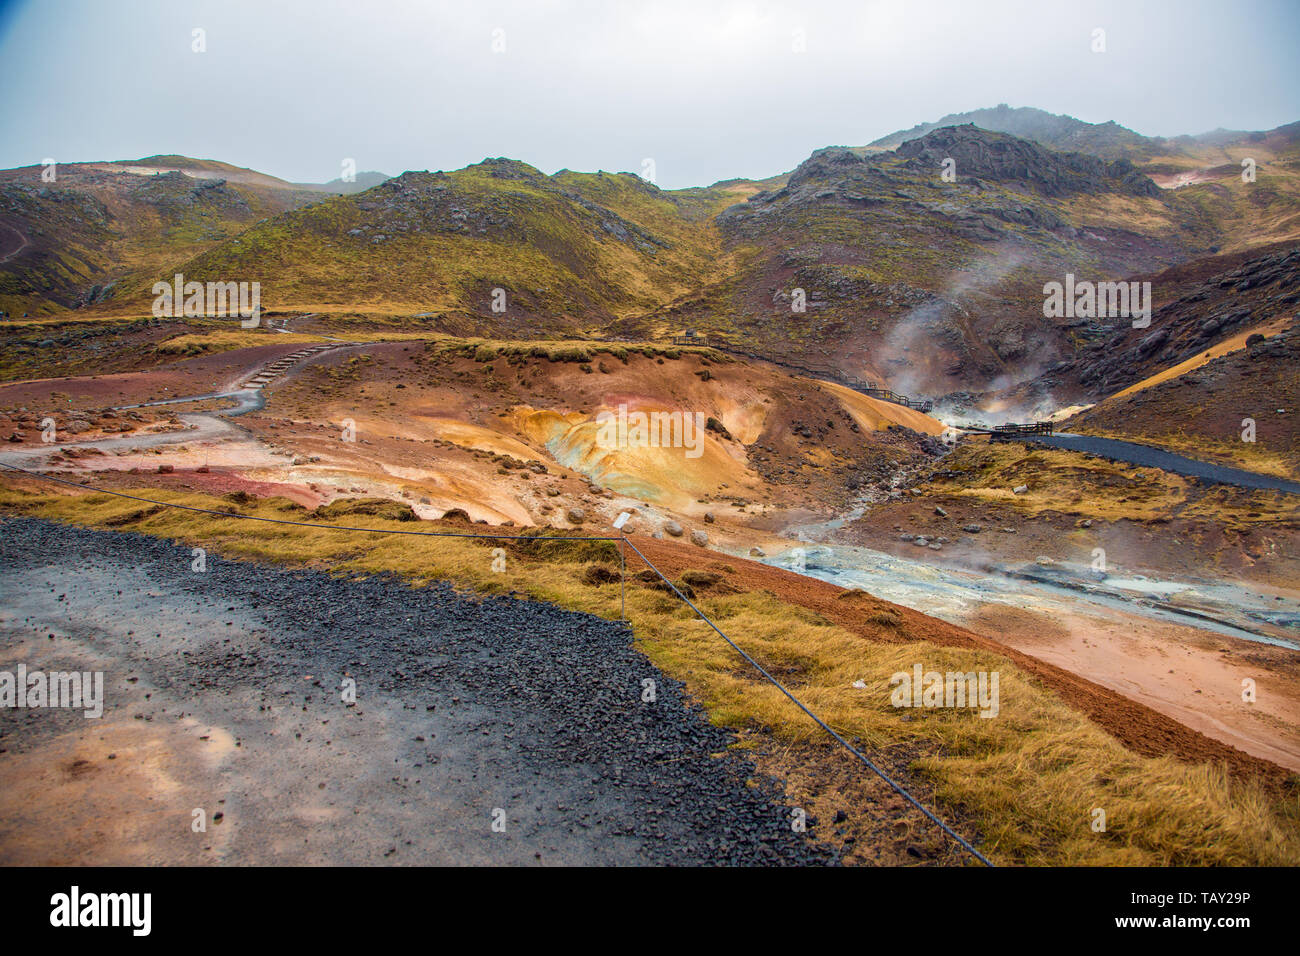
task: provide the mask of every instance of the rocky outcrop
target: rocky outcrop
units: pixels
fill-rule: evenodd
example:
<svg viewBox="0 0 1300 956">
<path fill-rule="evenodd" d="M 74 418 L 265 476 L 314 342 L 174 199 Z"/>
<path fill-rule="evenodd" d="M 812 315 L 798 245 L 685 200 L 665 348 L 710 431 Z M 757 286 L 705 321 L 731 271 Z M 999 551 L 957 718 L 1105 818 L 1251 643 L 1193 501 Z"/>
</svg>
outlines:
<svg viewBox="0 0 1300 956">
<path fill-rule="evenodd" d="M 950 158 L 955 164 L 955 173 L 959 178 L 978 179 L 1027 187 L 1047 196 L 1059 197 L 1077 193 L 1114 192 L 1156 198 L 1162 195 L 1158 186 L 1126 160 L 1109 161 L 1081 153 L 1055 152 L 1031 141 L 966 125 L 938 129 L 920 138 L 903 143 L 897 150 L 898 155 L 906 158 L 911 169 L 939 171 Z"/>
</svg>

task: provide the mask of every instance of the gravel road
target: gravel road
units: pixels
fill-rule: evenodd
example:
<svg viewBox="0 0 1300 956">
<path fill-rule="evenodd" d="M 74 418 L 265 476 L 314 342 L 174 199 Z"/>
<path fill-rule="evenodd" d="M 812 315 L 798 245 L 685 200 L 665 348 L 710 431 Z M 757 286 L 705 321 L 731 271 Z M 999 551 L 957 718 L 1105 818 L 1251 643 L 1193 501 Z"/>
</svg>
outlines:
<svg viewBox="0 0 1300 956">
<path fill-rule="evenodd" d="M 1016 435 L 1015 441 L 1033 441 L 1055 447 L 1094 454 L 1103 457 L 1144 467 L 1152 467 L 1178 474 L 1197 478 L 1213 483 L 1229 484 L 1250 489 L 1277 490 L 1300 495 L 1300 483 L 1276 477 L 1192 459 L 1153 447 L 1131 442 L 1086 435 L 1058 433 L 1052 435 Z"/>
<path fill-rule="evenodd" d="M 770 782 L 753 780 L 750 762 L 725 750 L 731 738 L 685 701 L 681 685 L 658 672 L 632 646 L 624 626 L 528 600 L 463 596 L 444 584 L 415 589 L 384 577 L 345 579 L 206 556 L 206 571 L 194 572 L 192 549 L 138 534 L 90 530 L 19 518 L 0 521 L 0 670 L 103 670 L 106 702 L 100 720 L 64 709 L 0 709 L 0 863 L 434 864 L 824 864 L 832 857 L 790 826 L 791 809 Z M 343 701 L 344 676 L 356 681 L 356 705 Z M 202 808 L 207 831 L 193 832 L 194 810 Z M 654 681 L 655 701 L 643 701 L 645 681 Z"/>
</svg>

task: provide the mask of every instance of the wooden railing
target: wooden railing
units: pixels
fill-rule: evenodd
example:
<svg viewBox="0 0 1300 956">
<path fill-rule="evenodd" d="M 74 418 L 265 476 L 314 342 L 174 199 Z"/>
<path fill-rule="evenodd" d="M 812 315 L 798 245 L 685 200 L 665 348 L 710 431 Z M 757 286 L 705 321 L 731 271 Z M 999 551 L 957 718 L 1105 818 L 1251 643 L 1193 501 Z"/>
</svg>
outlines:
<svg viewBox="0 0 1300 956">
<path fill-rule="evenodd" d="M 1010 436 L 1018 434 L 1039 434 L 1052 435 L 1054 430 L 1052 422 L 1038 422 L 1026 424 L 1006 424 L 995 426 L 992 431 L 994 436 Z"/>
</svg>

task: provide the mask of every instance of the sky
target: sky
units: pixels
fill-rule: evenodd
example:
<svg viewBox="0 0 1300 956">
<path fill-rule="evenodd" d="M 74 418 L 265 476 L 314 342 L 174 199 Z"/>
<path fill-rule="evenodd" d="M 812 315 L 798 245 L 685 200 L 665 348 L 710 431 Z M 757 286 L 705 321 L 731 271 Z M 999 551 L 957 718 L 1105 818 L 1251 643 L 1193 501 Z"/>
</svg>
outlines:
<svg viewBox="0 0 1300 956">
<path fill-rule="evenodd" d="M 521 159 L 550 174 L 561 168 L 638 172 L 671 189 L 738 177 L 763 178 L 787 171 L 824 145 L 857 145 L 950 113 L 998 105 L 1031 106 L 1093 122 L 1113 120 L 1147 135 L 1167 136 L 1218 129 L 1268 129 L 1300 119 L 1300 4 L 1297 0 L 1061 2 L 1042 0 L 750 2 L 746 0 L 531 0 L 523 2 L 409 0 L 0 0 L 0 169 L 37 163 L 127 159 L 170 153 L 229 162 L 302 183 L 338 178 L 350 159 L 358 170 L 454 169 L 495 155 Z"/>
</svg>

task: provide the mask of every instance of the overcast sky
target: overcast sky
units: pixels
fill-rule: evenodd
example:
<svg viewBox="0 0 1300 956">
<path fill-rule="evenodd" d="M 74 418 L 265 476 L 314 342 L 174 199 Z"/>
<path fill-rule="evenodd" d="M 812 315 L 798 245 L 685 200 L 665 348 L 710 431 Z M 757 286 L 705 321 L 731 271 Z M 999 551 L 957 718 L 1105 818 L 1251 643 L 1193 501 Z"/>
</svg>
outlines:
<svg viewBox="0 0 1300 956">
<path fill-rule="evenodd" d="M 954 112 L 996 105 L 1033 106 L 1095 122 L 1114 120 L 1147 135 L 1193 134 L 1215 128 L 1266 129 L 1300 119 L 1300 2 L 1293 0 L 1122 2 L 782 2 L 734 0 L 530 0 L 523 2 L 407 0 L 0 0 L 0 166 L 132 158 L 168 152 L 224 160 L 297 182 L 337 178 L 347 157 L 361 170 L 454 169 L 493 155 L 522 159 L 549 173 L 561 168 L 641 172 L 648 157 L 663 188 L 705 184 L 738 176 L 761 178 L 791 169 L 819 146 L 864 144 L 882 135 Z M 1105 53 L 1092 52 L 1096 28 L 1105 30 Z M 204 31 L 205 52 L 194 52 L 196 28 Z"/>
</svg>

